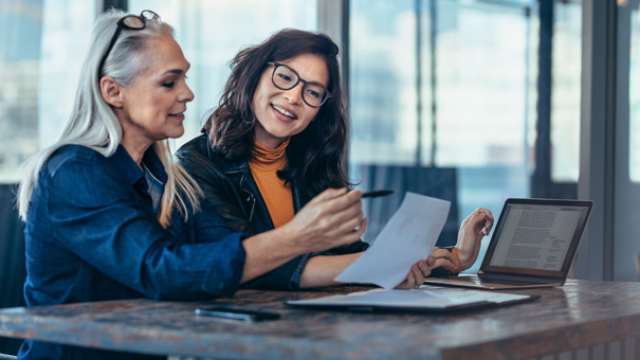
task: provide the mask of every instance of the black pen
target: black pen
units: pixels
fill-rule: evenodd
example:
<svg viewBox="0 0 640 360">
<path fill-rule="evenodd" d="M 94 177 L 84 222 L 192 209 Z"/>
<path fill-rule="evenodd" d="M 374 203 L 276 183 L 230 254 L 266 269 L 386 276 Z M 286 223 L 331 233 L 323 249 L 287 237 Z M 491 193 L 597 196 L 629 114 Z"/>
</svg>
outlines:
<svg viewBox="0 0 640 360">
<path fill-rule="evenodd" d="M 368 192 L 363 194 L 362 197 L 362 198 L 373 197 L 380 197 L 389 195 L 393 193 L 393 191 L 391 190 L 377 190 L 379 191 Z"/>
</svg>

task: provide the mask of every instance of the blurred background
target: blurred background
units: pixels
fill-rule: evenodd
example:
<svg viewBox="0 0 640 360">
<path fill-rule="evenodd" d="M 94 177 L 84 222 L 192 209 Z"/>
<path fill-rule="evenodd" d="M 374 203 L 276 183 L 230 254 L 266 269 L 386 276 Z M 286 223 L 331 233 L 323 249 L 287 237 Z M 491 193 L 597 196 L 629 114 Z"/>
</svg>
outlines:
<svg viewBox="0 0 640 360">
<path fill-rule="evenodd" d="M 553 2 L 552 18 L 541 19 L 538 2 L 525 0 L 473 1 L 444 0 L 350 0 L 348 6 L 348 28 L 345 40 L 341 28 L 334 38 L 348 55 L 348 68 L 343 74 L 348 93 L 352 132 L 349 161 L 350 177 L 364 189 L 396 189 L 393 197 L 368 200 L 366 210 L 372 221 L 365 240 L 372 242 L 408 190 L 452 200 L 452 213 L 439 245 L 455 245 L 458 223 L 479 206 L 498 214 L 506 197 L 529 197 L 536 182 L 569 184 L 559 196 L 575 199 L 579 162 L 581 27 L 581 4 L 577 2 Z M 93 19 L 103 9 L 98 2 L 82 0 L 0 0 L 0 117 L 0 181 L 9 184 L 18 182 L 18 166 L 38 149 L 54 144 L 69 114 Z M 151 8 L 176 29 L 176 37 L 191 64 L 188 83 L 196 95 L 186 114 L 185 135 L 174 142 L 174 150 L 199 134 L 206 113 L 216 106 L 229 72 L 228 62 L 241 48 L 261 42 L 274 32 L 287 27 L 316 31 L 322 15 L 332 8 L 315 0 L 268 0 L 206 1 L 134 0 L 113 3 L 135 14 Z M 540 120 L 548 124 L 543 135 L 553 157 L 536 158 L 537 124 Z M 552 83 L 542 90 L 538 85 L 542 57 L 552 57 L 551 72 Z M 540 22 L 553 22 L 552 46 L 540 47 Z M 534 179 L 538 165 L 549 169 L 547 178 Z M 545 97 L 548 108 L 539 114 L 538 98 Z"/>
<path fill-rule="evenodd" d="M 394 189 L 394 196 L 365 200 L 365 210 L 372 223 L 364 239 L 371 243 L 400 203 L 407 190 L 452 201 L 451 212 L 438 245 L 455 245 L 459 223 L 477 207 L 489 208 L 497 217 L 506 197 L 593 198 L 601 209 L 591 229 L 591 245 L 582 245 L 574 276 L 610 280 L 638 280 L 632 255 L 640 249 L 632 224 L 640 213 L 637 184 L 640 180 L 640 87 L 629 80 L 640 77 L 640 21 L 637 0 L 611 3 L 616 16 L 596 21 L 592 11 L 585 13 L 582 7 L 595 2 L 540 0 L 333 0 L 0 0 L 0 235 L 0 307 L 19 305 L 21 294 L 8 295 L 2 289 L 19 288 L 24 280 L 24 244 L 20 243 L 23 230 L 15 215 L 14 194 L 20 164 L 35 152 L 54 143 L 70 113 L 81 64 L 95 17 L 107 8 L 114 7 L 136 14 L 151 8 L 175 28 L 178 41 L 191 65 L 187 82 L 196 96 L 186 113 L 185 135 L 173 142 L 173 150 L 198 135 L 207 112 L 216 106 L 229 72 L 228 62 L 240 49 L 262 41 L 284 27 L 329 33 L 340 46 L 343 84 L 347 90 L 352 131 L 348 164 L 350 177 L 364 190 Z M 596 36 L 599 28 L 615 29 L 613 38 L 601 40 Z M 598 80 L 598 71 L 615 76 L 613 84 Z M 585 101 L 587 92 L 591 100 L 605 104 L 598 110 Z M 606 135 L 597 133 L 613 122 Z M 595 44 L 610 52 L 599 54 Z M 603 185 L 592 179 L 604 176 Z M 479 261 L 469 272 L 478 271 Z"/>
</svg>

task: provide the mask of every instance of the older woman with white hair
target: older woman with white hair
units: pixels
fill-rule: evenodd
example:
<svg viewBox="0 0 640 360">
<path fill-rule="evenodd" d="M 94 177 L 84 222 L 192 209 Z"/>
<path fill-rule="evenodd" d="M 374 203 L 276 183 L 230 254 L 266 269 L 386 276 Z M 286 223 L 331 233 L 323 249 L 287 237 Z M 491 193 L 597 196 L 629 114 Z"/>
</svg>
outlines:
<svg viewBox="0 0 640 360">
<path fill-rule="evenodd" d="M 172 34 L 172 28 L 161 21 L 155 13 L 145 10 L 139 17 L 113 11 L 98 17 L 92 34 L 90 50 L 84 62 L 72 114 L 58 142 L 25 162 L 19 197 L 20 216 L 26 221 L 27 277 L 24 292 L 28 307 L 45 305 L 145 297 L 190 300 L 232 295 L 244 284 L 269 280 L 271 272 L 290 271 L 288 279 L 296 280 L 295 270 L 281 265 L 302 260 L 307 254 L 351 243 L 361 238 L 367 223 L 361 211 L 360 192 L 347 193 L 345 189 L 329 189 L 312 201 L 288 226 L 251 237 L 235 233 L 218 218 L 198 211 L 201 192 L 195 182 L 172 160 L 166 139 L 183 135 L 184 112 L 194 96 L 185 81 L 189 65 Z M 20 359 L 132 359 L 146 356 L 85 349 L 26 340 L 20 351 Z"/>
<path fill-rule="evenodd" d="M 184 112 L 194 96 L 186 83 L 186 74 L 190 66 L 172 35 L 173 30 L 152 11 L 145 10 L 138 16 L 112 11 L 98 17 L 91 38 L 91 47 L 83 65 L 72 114 L 57 144 L 38 153 L 26 162 L 19 195 L 19 213 L 26 222 L 27 279 L 23 290 L 28 307 L 57 304 L 138 298 L 189 300 L 232 296 L 240 287 L 297 289 L 302 270 L 311 254 L 355 242 L 364 234 L 368 220 L 363 218 L 360 190 L 348 193 L 346 189 L 328 189 L 309 201 L 286 225 L 249 237 L 236 233 L 213 211 L 199 211 L 202 193 L 197 184 L 179 165 L 173 163 L 166 139 L 183 135 Z M 19 352 L 20 359 L 141 359 L 154 357 L 72 347 L 27 340 Z M 432 268 L 443 265 L 446 259 L 429 258 L 414 265 L 401 287 L 409 288 L 422 283 Z"/>
</svg>

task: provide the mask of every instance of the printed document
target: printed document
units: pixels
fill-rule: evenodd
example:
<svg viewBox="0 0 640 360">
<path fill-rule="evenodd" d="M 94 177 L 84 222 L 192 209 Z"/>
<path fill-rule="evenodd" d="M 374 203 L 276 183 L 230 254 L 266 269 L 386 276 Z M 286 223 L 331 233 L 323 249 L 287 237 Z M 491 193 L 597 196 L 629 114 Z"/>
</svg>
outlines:
<svg viewBox="0 0 640 360">
<path fill-rule="evenodd" d="M 493 256 L 490 265 L 497 266 L 557 271 L 561 271 L 567 253 L 582 213 L 580 209 L 567 208 L 557 209 L 540 206 L 513 206 L 510 210 Z"/>
<path fill-rule="evenodd" d="M 379 234 L 371 247 L 355 262 L 334 279 L 339 282 L 366 283 L 376 284 L 387 289 L 392 289 L 404 281 L 412 266 L 420 260 L 425 260 L 430 255 L 445 224 L 450 208 L 450 202 L 413 193 L 407 192 L 401 205 Z"/>
</svg>

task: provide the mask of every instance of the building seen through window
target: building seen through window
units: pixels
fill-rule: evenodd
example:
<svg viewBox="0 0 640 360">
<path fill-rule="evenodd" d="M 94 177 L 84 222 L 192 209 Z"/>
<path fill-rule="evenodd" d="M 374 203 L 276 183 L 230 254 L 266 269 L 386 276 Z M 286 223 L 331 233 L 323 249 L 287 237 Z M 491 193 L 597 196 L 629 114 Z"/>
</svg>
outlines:
<svg viewBox="0 0 640 360">
<path fill-rule="evenodd" d="M 630 31 L 631 35 L 629 77 L 629 108 L 630 112 L 629 117 L 629 176 L 631 181 L 635 183 L 640 183 L 640 80 L 640 49 L 640 10 L 636 8 L 631 11 Z"/>
<path fill-rule="evenodd" d="M 9 183 L 17 181 L 16 172 L 20 164 L 28 157 L 38 150 L 38 96 L 42 31 L 43 1 L 19 1 L 0 0 L 0 182 Z"/>
<path fill-rule="evenodd" d="M 538 3 L 533 1 L 491 1 L 419 0 L 389 1 L 351 0 L 350 19 L 350 107 L 353 132 L 350 155 L 351 175 L 360 180 L 362 189 L 392 188 L 399 193 L 389 198 L 367 200 L 365 207 L 372 221 L 366 241 L 372 241 L 400 202 L 405 190 L 420 192 L 452 201 L 452 211 L 439 242 L 440 246 L 455 244 L 459 223 L 478 207 L 489 208 L 497 217 L 506 197 L 530 197 L 531 176 L 536 167 L 536 150 L 539 97 L 551 96 L 552 177 L 548 181 L 576 182 L 578 173 L 580 87 L 581 3 L 556 2 L 554 8 L 552 43 L 552 91 L 540 94 L 538 88 L 540 49 L 540 16 Z M 479 263 L 469 271 L 478 270 Z"/>
</svg>

